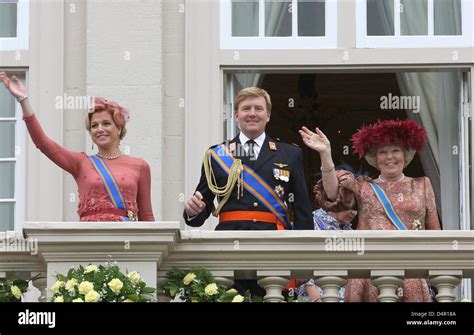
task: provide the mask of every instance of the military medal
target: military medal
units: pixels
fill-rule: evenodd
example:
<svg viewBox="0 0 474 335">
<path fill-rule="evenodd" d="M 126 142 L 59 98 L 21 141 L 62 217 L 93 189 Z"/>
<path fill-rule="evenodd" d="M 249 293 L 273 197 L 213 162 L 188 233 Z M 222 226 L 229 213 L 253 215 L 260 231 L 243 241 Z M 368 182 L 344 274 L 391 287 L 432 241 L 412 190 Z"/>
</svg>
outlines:
<svg viewBox="0 0 474 335">
<path fill-rule="evenodd" d="M 130 210 L 128 210 L 127 213 L 127 215 L 130 221 L 137 221 L 137 218 L 135 214 Z"/>
<path fill-rule="evenodd" d="M 273 171 L 274 176 L 276 180 L 281 180 L 285 182 L 287 182 L 289 181 L 290 171 L 279 169 L 274 168 Z"/>
<path fill-rule="evenodd" d="M 276 185 L 278 186 L 275 186 L 275 191 L 280 198 L 283 198 L 284 196 L 284 187 L 280 185 Z"/>
<path fill-rule="evenodd" d="M 288 164 L 278 163 L 272 163 L 275 165 L 281 169 L 282 169 L 288 166 Z"/>
<path fill-rule="evenodd" d="M 412 224 L 412 230 L 420 230 L 421 228 L 421 224 L 419 220 L 414 220 Z"/>
</svg>

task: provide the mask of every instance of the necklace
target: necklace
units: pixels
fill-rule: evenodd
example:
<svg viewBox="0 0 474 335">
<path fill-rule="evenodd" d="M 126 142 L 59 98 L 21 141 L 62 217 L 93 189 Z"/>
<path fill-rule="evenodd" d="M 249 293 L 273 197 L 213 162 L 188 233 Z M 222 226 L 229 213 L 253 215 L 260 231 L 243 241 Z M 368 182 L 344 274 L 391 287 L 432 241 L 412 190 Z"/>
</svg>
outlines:
<svg viewBox="0 0 474 335">
<path fill-rule="evenodd" d="M 106 156 L 99 153 L 96 154 L 96 156 L 109 160 L 113 160 L 118 158 L 122 156 L 122 155 L 121 151 L 118 155 L 112 156 Z"/>
<path fill-rule="evenodd" d="M 402 172 L 401 178 L 398 180 L 394 182 L 400 182 L 405 176 Z M 383 183 L 387 182 L 386 181 L 382 179 L 380 175 L 379 175 L 378 179 Z"/>
</svg>

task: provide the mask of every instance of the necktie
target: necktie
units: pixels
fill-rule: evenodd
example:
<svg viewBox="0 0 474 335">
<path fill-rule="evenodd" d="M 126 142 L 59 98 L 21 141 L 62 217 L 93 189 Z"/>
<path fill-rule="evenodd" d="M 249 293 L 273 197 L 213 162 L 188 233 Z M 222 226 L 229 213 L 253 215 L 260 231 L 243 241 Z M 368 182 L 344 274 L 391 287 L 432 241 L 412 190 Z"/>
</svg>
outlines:
<svg viewBox="0 0 474 335">
<path fill-rule="evenodd" d="M 256 160 L 257 160 L 257 156 L 255 151 L 255 147 L 256 143 L 254 140 L 249 140 L 245 143 L 248 145 L 248 149 L 247 154 L 248 155 L 250 164 L 249 164 L 251 168 L 253 168 Z"/>
</svg>

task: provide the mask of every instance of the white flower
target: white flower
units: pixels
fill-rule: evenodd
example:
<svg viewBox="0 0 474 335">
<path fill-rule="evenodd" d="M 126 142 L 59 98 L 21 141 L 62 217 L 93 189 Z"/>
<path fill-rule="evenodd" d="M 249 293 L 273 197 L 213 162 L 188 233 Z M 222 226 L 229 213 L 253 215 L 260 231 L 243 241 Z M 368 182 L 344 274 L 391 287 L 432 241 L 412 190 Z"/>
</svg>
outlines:
<svg viewBox="0 0 474 335">
<path fill-rule="evenodd" d="M 85 302 L 98 302 L 100 298 L 100 294 L 93 290 L 90 290 L 85 296 Z"/>
<path fill-rule="evenodd" d="M 232 303 L 239 303 L 244 301 L 244 297 L 240 295 L 237 295 L 233 298 Z"/>
<path fill-rule="evenodd" d="M 22 293 L 20 289 L 19 290 L 18 286 L 14 285 L 10 287 L 12 288 L 10 289 L 12 294 L 14 295 L 16 299 L 20 299 Z"/>
<path fill-rule="evenodd" d="M 64 302 L 64 299 L 62 295 L 61 296 L 57 296 L 54 300 L 55 303 L 60 303 Z"/>
<path fill-rule="evenodd" d="M 113 278 L 108 284 L 108 285 L 113 292 L 117 294 L 118 293 L 119 293 L 123 286 L 123 282 L 120 280 L 116 278 Z"/>
<path fill-rule="evenodd" d="M 218 293 L 218 288 L 216 284 L 214 283 L 210 283 L 212 284 L 207 285 L 204 290 L 206 295 L 210 296 L 214 295 Z"/>
<path fill-rule="evenodd" d="M 84 302 L 81 298 L 77 298 L 71 301 L 74 303 L 79 303 Z"/>
<path fill-rule="evenodd" d="M 94 289 L 94 284 L 88 281 L 84 281 L 79 284 L 79 293 L 82 294 L 86 295 L 87 294 L 92 290 Z"/>
<path fill-rule="evenodd" d="M 197 276 L 193 273 L 189 273 L 184 277 L 183 281 L 184 285 L 189 285 L 196 277 Z"/>
<path fill-rule="evenodd" d="M 65 285 L 66 290 L 70 291 L 74 291 L 75 286 L 79 285 L 78 284 L 78 281 L 74 278 L 69 280 L 68 280 Z"/>
<path fill-rule="evenodd" d="M 126 299 L 122 302 L 134 302 L 134 301 L 130 299 Z"/>
<path fill-rule="evenodd" d="M 230 289 L 226 291 L 228 294 L 233 294 L 233 295 L 237 294 L 237 290 L 233 289 Z"/>
<path fill-rule="evenodd" d="M 95 272 L 98 271 L 98 267 L 95 265 L 89 265 L 87 266 L 86 267 L 84 273 L 86 274 L 91 272 Z"/>
<path fill-rule="evenodd" d="M 63 281 L 56 281 L 51 288 L 51 290 L 54 294 L 58 293 L 60 288 L 65 285 Z"/>
<path fill-rule="evenodd" d="M 141 278 L 140 277 L 139 273 L 135 271 L 128 273 L 127 277 L 128 277 L 133 284 L 137 284 L 139 283 Z"/>
</svg>

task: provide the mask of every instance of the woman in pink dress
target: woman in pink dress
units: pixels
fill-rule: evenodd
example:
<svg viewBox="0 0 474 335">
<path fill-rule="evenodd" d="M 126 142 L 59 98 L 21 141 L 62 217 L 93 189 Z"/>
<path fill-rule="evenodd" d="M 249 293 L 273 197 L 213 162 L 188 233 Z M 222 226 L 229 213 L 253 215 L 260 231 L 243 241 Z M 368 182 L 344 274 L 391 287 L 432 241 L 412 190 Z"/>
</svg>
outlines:
<svg viewBox="0 0 474 335">
<path fill-rule="evenodd" d="M 0 78 L 9 92 L 14 96 L 21 105 L 23 112 L 23 117 L 30 135 L 36 147 L 57 165 L 72 175 L 77 183 L 80 199 L 78 207 L 78 213 L 81 221 L 154 221 L 150 195 L 151 181 L 150 168 L 145 160 L 124 155 L 120 150 L 119 145 L 126 133 L 126 123 L 128 119 L 128 112 L 118 104 L 101 98 L 95 98 L 91 108 L 86 118 L 86 130 L 90 133 L 92 141 L 98 148 L 98 153 L 91 157 L 82 152 L 74 152 L 63 147 L 52 140 L 45 134 L 28 101 L 25 88 L 21 82 L 14 76 L 10 79 L 4 72 L 0 72 Z"/>
<path fill-rule="evenodd" d="M 360 158 L 365 157 L 369 164 L 375 167 L 381 173 L 374 179 L 364 176 L 355 177 L 351 172 L 340 170 L 336 172 L 331 155 L 330 141 L 317 127 L 315 133 L 304 127 L 299 131 L 304 143 L 310 148 L 319 152 L 321 158 L 322 186 L 315 195 L 317 204 L 326 210 L 338 212 L 349 209 L 357 209 L 359 217 L 357 230 L 414 230 L 425 229 L 440 230 L 440 225 L 437 213 L 434 194 L 430 181 L 427 177 L 411 178 L 403 174 L 403 170 L 412 160 L 416 151 L 422 148 L 426 139 L 426 132 L 422 127 L 410 120 L 399 121 L 386 120 L 361 128 L 353 137 L 353 146 Z M 368 279 L 349 279 L 346 291 L 345 302 L 377 302 L 378 291 Z M 411 302 L 427 302 L 431 300 L 426 279 L 404 279 L 400 301 Z"/>
</svg>

